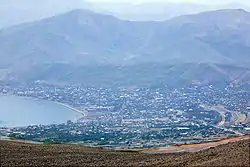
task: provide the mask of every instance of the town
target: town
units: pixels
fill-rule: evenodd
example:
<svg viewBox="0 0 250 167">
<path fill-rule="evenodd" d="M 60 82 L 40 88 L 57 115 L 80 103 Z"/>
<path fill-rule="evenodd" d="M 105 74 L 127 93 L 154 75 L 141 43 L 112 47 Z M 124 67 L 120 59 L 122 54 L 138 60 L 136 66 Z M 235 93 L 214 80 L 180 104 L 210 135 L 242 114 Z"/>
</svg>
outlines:
<svg viewBox="0 0 250 167">
<path fill-rule="evenodd" d="M 181 88 L 172 88 L 168 87 L 152 88 L 102 88 L 86 87 L 78 85 L 58 86 L 37 83 L 26 86 L 11 86 L 1 85 L 0 90 L 1 94 L 7 94 L 51 101 L 56 102 L 70 106 L 82 113 L 82 118 L 74 122 L 70 120 L 64 123 L 56 125 L 36 125 L 25 127 L 17 127 L 13 128 L 5 127 L 1 127 L 0 131 L 1 135 L 29 140 L 45 142 L 67 142 L 95 146 L 127 148 L 158 147 L 165 146 L 173 144 L 206 141 L 218 139 L 235 135 L 241 135 L 249 133 L 250 121 L 249 100 L 250 102 L 250 89 L 249 85 L 234 87 L 229 84 L 224 86 L 206 85 L 192 85 Z"/>
</svg>

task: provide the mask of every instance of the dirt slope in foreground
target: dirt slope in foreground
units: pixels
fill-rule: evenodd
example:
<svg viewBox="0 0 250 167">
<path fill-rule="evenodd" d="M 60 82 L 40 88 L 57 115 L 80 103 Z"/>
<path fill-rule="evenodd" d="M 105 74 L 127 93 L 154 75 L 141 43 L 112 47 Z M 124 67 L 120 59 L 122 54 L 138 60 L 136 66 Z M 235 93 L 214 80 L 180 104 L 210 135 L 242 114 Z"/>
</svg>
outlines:
<svg viewBox="0 0 250 167">
<path fill-rule="evenodd" d="M 220 145 L 229 143 L 230 142 L 234 142 L 242 140 L 250 139 L 250 135 L 246 135 L 244 136 L 237 136 L 230 138 L 222 139 L 214 141 L 197 143 L 185 144 L 174 145 L 166 147 L 156 148 L 146 149 L 142 150 L 142 152 L 147 153 L 170 153 L 187 152 L 196 152 L 207 149 L 212 147 L 216 147 Z"/>
<path fill-rule="evenodd" d="M 71 166 L 250 166 L 250 140 L 243 140 L 240 141 L 219 146 L 198 152 L 190 153 L 162 154 L 146 154 L 135 152 L 119 152 L 111 151 L 95 148 L 90 148 L 72 145 L 38 145 L 19 143 L 0 141 L 0 166 Z"/>
</svg>

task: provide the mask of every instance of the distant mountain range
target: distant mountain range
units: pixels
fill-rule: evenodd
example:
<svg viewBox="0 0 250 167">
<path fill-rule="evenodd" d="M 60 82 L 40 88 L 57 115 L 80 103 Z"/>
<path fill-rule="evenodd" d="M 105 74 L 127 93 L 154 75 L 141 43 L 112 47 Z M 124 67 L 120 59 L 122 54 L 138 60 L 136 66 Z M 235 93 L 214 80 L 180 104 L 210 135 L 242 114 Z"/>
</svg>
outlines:
<svg viewBox="0 0 250 167">
<path fill-rule="evenodd" d="M 148 86 L 165 84 L 173 85 L 210 83 L 219 82 L 250 83 L 250 13 L 240 9 L 236 10 L 221 10 L 177 17 L 167 21 L 157 22 L 150 21 L 144 22 L 127 21 L 118 19 L 112 16 L 95 13 L 87 10 L 74 10 L 68 13 L 35 22 L 27 23 L 1 30 L 0 35 L 0 80 L 4 81 L 27 82 L 31 82 L 40 81 L 52 83 L 75 84 L 82 84 L 98 86 L 109 86 L 113 85 L 128 86 Z"/>
<path fill-rule="evenodd" d="M 86 9 L 105 14 L 109 14 L 114 16 L 123 20 L 146 21 L 161 21 L 166 20 L 182 15 L 192 14 L 196 14 L 201 12 L 214 10 L 225 9 L 244 9 L 250 12 L 250 3 L 245 0 L 225 0 L 216 3 L 208 3 L 209 1 L 204 0 L 201 2 L 181 1 L 172 1 L 172 3 L 169 1 L 134 1 L 132 4 L 132 1 L 128 2 L 122 1 L 109 1 L 105 0 L 103 1 L 81 0 L 72 0 L 68 1 L 54 0 L 53 1 L 49 0 L 38 1 L 30 0 L 1 0 L 0 11 L 0 29 L 23 23 L 28 22 L 39 20 L 56 15 L 68 12 L 71 10 L 78 8 L 81 9 Z"/>
<path fill-rule="evenodd" d="M 250 11 L 250 8 L 247 2 L 242 0 L 238 0 L 237 3 L 229 3 L 225 1 L 221 2 L 221 4 L 212 3 L 208 4 L 185 2 L 180 2 L 172 3 L 165 1 L 161 1 L 163 2 L 158 1 L 148 2 L 135 4 L 118 2 L 109 2 L 111 3 L 104 2 L 102 3 L 100 2 L 92 4 L 92 6 L 87 6 L 91 9 L 95 11 L 105 13 L 109 13 L 119 18 L 124 20 L 145 21 L 161 21 L 166 20 L 182 15 L 195 14 L 206 11 L 225 9 L 242 9 Z"/>
</svg>

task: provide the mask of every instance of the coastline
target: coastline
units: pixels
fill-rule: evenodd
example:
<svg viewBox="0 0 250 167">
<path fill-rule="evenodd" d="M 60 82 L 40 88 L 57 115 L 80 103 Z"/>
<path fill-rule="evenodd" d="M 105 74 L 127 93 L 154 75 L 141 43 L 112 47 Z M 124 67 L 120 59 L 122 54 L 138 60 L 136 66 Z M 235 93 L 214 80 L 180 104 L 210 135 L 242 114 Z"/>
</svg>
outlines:
<svg viewBox="0 0 250 167">
<path fill-rule="evenodd" d="M 60 105 L 69 109 L 75 112 L 82 114 L 84 116 L 86 116 L 86 113 L 83 111 L 75 108 L 69 105 L 63 103 L 52 101 L 46 100 L 55 104 L 56 104 Z"/>
<path fill-rule="evenodd" d="M 67 104 L 63 103 L 50 100 L 33 97 L 25 96 L 20 96 L 13 94 L 7 93 L 9 94 L 4 94 L 0 93 L 0 96 L 4 96 L 2 97 L 6 96 L 15 97 L 22 98 L 26 100 L 38 101 L 42 101 L 51 103 L 55 104 L 59 106 L 61 106 L 70 110 L 79 114 L 82 114 L 78 116 L 80 117 L 78 118 L 76 118 L 78 119 L 74 121 L 72 120 L 74 122 L 78 120 L 83 118 L 83 117 L 87 115 L 87 112 L 83 110 L 77 109 Z M 9 127 L 11 126 L 6 125 L 4 126 L 2 126 L 4 127 L 8 126 Z M 1 124 L 0 123 L 0 127 L 2 127 Z M 16 126 L 19 127 L 21 126 Z M 14 127 L 16 127 L 15 125 Z M 24 125 L 23 127 L 25 127 Z"/>
<path fill-rule="evenodd" d="M 241 137 L 232 138 L 234 139 L 224 139 L 217 141 L 218 140 L 214 141 L 197 143 L 185 144 L 175 145 L 168 147 L 164 147 L 156 149 L 150 149 L 145 151 L 148 152 L 146 151 L 152 152 L 156 151 L 158 153 L 171 153 L 172 151 L 175 152 L 181 152 L 190 151 L 190 152 L 194 151 L 201 150 L 219 145 L 224 144 L 230 141 L 230 142 L 235 140 L 237 141 L 238 139 L 245 138 L 245 135 Z M 69 109 L 82 115 L 80 116 L 82 117 L 86 116 L 86 111 L 77 109 L 66 104 L 50 100 L 41 99 L 37 98 L 29 97 L 25 97 L 23 98 L 29 99 L 46 101 L 59 105 L 60 105 Z M 248 134 L 247 138 L 249 139 L 250 136 Z M 10 95 L 12 96 L 16 96 L 16 95 Z M 17 96 L 18 97 L 23 97 L 21 96 Z"/>
<path fill-rule="evenodd" d="M 36 100 L 41 100 L 49 102 L 60 105 L 67 108 L 71 110 L 79 113 L 83 115 L 84 117 L 86 114 L 85 112 L 75 108 L 67 104 L 59 102 L 49 100 L 37 98 L 26 96 L 20 96 L 13 94 L 1 94 L 0 92 L 0 95 L 5 96 L 14 96 L 23 98 L 27 99 Z"/>
</svg>

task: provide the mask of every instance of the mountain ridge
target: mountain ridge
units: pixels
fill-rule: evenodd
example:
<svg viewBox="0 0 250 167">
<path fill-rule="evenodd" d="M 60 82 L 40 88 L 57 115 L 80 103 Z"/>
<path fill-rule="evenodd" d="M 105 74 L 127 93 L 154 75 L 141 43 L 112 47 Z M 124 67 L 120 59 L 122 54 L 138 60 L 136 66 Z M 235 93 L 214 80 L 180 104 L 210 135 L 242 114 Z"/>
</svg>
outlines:
<svg viewBox="0 0 250 167">
<path fill-rule="evenodd" d="M 180 81 L 183 72 L 182 65 L 188 69 L 185 73 L 186 78 L 200 78 L 202 74 L 196 75 L 193 67 L 198 67 L 205 73 L 213 73 L 214 70 L 224 71 L 221 77 L 225 81 L 233 81 L 238 78 L 242 78 L 238 82 L 248 80 L 249 76 L 250 48 L 250 13 L 240 9 L 234 10 L 224 10 L 205 12 L 198 14 L 181 16 L 162 22 L 149 21 L 145 22 L 127 21 L 121 20 L 113 16 L 100 14 L 87 10 L 77 9 L 70 12 L 38 21 L 24 24 L 0 31 L 0 57 L 2 61 L 0 63 L 0 78 L 7 80 L 21 78 L 25 78 L 29 81 L 43 80 L 47 80 L 46 76 L 50 73 L 54 73 L 67 81 L 67 71 L 72 71 L 69 75 L 76 77 L 91 77 L 81 70 L 84 69 L 92 69 L 92 73 L 102 74 L 93 77 L 100 78 L 111 75 L 109 78 L 113 81 L 112 75 L 113 71 L 118 71 L 113 75 L 124 76 L 133 78 L 133 71 L 136 71 L 139 77 L 151 77 L 145 74 L 144 64 L 147 64 L 149 69 L 154 70 L 154 64 L 158 64 L 163 68 L 155 75 L 162 78 L 172 78 L 175 76 L 180 76 Z M 113 70 L 104 72 L 98 72 L 98 67 L 105 67 L 112 66 Z M 223 66 L 231 66 L 231 69 L 237 69 L 244 72 L 233 71 Z M 37 69 L 37 74 L 31 72 L 31 68 Z M 167 68 L 160 65 L 162 63 L 172 68 Z M 83 83 L 82 78 L 74 83 Z M 191 65 L 187 68 L 186 65 L 191 63 Z M 115 66 L 121 66 L 120 70 Z M 157 77 L 153 80 L 157 82 Z M 138 70 L 139 65 L 142 69 Z M 61 70 L 56 71 L 57 67 Z M 41 74 L 45 77 L 40 78 Z M 55 71 L 49 71 L 50 68 Z"/>
</svg>

